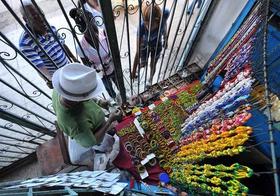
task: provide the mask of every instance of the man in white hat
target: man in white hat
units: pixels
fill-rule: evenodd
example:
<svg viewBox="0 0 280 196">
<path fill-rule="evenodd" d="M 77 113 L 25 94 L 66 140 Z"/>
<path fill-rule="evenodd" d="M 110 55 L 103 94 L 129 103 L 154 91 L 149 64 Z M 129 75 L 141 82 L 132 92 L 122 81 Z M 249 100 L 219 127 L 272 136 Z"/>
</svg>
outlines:
<svg viewBox="0 0 280 196">
<path fill-rule="evenodd" d="M 122 115 L 120 111 L 116 111 L 110 114 L 109 118 L 105 122 L 105 116 L 102 110 L 95 101 L 94 97 L 102 91 L 102 86 L 103 84 L 100 78 L 98 78 L 95 70 L 78 63 L 71 63 L 57 70 L 53 75 L 52 82 L 54 89 L 52 98 L 52 102 L 57 118 L 59 128 L 73 140 L 78 144 L 74 145 L 79 148 L 84 148 L 84 150 L 90 148 L 95 145 L 100 144 L 103 140 L 108 140 L 109 135 L 105 133 L 112 129 L 112 123 L 115 121 L 120 119 Z M 69 152 L 70 158 L 72 161 L 79 158 L 72 158 L 79 156 L 76 152 Z"/>
</svg>

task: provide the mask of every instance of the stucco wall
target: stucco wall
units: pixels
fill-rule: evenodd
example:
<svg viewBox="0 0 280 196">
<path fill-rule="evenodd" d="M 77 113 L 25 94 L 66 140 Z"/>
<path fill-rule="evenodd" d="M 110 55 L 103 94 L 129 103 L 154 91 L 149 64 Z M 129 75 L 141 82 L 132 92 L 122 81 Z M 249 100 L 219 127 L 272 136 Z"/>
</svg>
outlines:
<svg viewBox="0 0 280 196">
<path fill-rule="evenodd" d="M 226 34 L 229 30 L 236 19 L 246 4 L 248 0 L 217 0 L 218 2 L 213 13 L 212 14 L 201 35 L 189 61 L 188 64 L 195 63 L 202 67 L 204 66 Z"/>
</svg>

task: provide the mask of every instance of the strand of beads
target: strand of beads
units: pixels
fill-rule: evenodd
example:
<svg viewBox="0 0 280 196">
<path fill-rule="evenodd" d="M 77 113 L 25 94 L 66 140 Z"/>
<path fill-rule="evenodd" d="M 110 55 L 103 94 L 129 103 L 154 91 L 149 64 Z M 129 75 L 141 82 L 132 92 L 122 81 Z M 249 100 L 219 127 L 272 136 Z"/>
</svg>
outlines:
<svg viewBox="0 0 280 196">
<path fill-rule="evenodd" d="M 218 116 L 221 110 L 225 109 L 230 111 L 230 108 L 247 98 L 249 95 L 251 86 L 253 81 L 248 75 L 244 75 L 240 72 L 240 77 L 237 77 L 235 81 L 225 86 L 225 88 L 219 91 L 210 99 L 204 103 L 200 105 L 200 107 L 191 115 L 186 119 L 184 124 L 182 125 L 183 129 L 182 130 L 183 136 L 191 132 L 196 129 L 202 124 L 206 123 L 206 122 L 215 118 Z"/>
<path fill-rule="evenodd" d="M 198 130 L 193 132 L 192 133 L 181 140 L 181 144 L 185 145 L 202 139 L 206 139 L 210 137 L 211 134 L 220 134 L 227 131 L 234 129 L 238 126 L 242 126 L 244 124 L 250 119 L 252 115 L 246 111 L 241 112 L 243 113 L 236 113 L 233 117 L 229 118 L 218 118 L 213 120 L 211 125 L 209 127 L 204 125 L 203 127 L 198 128 Z"/>
<path fill-rule="evenodd" d="M 236 45 L 240 45 L 246 38 L 249 33 L 250 35 L 252 31 L 253 32 L 257 29 L 257 25 L 261 22 L 260 16 L 258 13 L 260 9 L 254 9 L 255 13 L 252 13 L 252 15 L 246 21 L 233 37 L 228 43 L 226 47 L 219 53 L 217 57 L 213 59 L 207 69 L 207 73 L 205 77 L 206 80 L 211 77 L 212 73 L 216 73 L 216 70 L 221 68 L 218 66 L 226 56 L 230 54 L 230 52 Z M 235 56 L 231 54 L 230 56 L 234 56 L 233 57 Z"/>
<path fill-rule="evenodd" d="M 194 161 L 199 161 L 205 158 L 211 158 L 226 155 L 231 155 L 238 154 L 246 149 L 241 147 L 249 138 L 253 128 L 249 127 L 240 126 L 235 129 L 225 132 L 218 135 L 213 133 L 209 138 L 205 139 L 182 146 L 176 157 L 173 161 L 174 163 L 178 163 Z"/>
<path fill-rule="evenodd" d="M 233 195 L 244 194 L 248 192 L 248 188 L 238 181 L 238 179 L 247 178 L 251 177 L 254 171 L 246 166 L 243 166 L 236 163 L 229 167 L 224 165 L 218 165 L 214 166 L 207 164 L 201 165 L 184 164 L 186 165 L 177 165 L 173 167 L 173 171 L 171 175 L 171 180 L 172 184 L 181 186 L 181 188 L 186 189 L 194 189 L 199 190 L 205 193 L 209 192 L 210 193 L 229 195 Z"/>
<path fill-rule="evenodd" d="M 238 126 L 242 126 L 251 116 L 251 114 L 247 111 L 251 110 L 251 106 L 248 104 L 243 104 L 233 111 L 225 112 L 227 113 L 221 112 L 218 118 L 214 119 L 209 119 L 207 120 L 196 129 L 189 133 L 187 133 L 181 138 L 181 142 L 184 144 L 190 143 L 185 139 L 189 137 L 194 139 L 197 137 L 190 137 L 190 136 L 198 134 L 199 139 L 201 139 L 200 135 L 201 136 L 206 136 L 213 133 L 218 134 L 223 131 L 233 129 Z M 201 135 L 200 132 L 205 132 L 206 135 Z"/>
</svg>

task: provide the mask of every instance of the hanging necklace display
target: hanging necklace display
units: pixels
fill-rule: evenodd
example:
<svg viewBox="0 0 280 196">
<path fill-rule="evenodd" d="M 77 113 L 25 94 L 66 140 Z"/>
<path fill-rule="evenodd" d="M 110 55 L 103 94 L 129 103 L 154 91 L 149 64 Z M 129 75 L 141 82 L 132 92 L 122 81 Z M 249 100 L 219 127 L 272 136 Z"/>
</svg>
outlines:
<svg viewBox="0 0 280 196">
<path fill-rule="evenodd" d="M 245 150 L 242 146 L 249 138 L 252 132 L 252 128 L 248 127 L 240 126 L 236 128 L 236 129 L 224 132 L 218 135 L 214 134 L 210 135 L 207 139 L 202 139 L 199 141 L 194 142 L 187 145 L 182 146 L 177 154 L 175 159 L 172 159 L 174 163 L 197 162 L 202 160 L 206 158 L 210 158 L 228 155 L 232 156 L 241 152 Z"/>
<path fill-rule="evenodd" d="M 175 166 L 171 175 L 171 179 L 172 183 L 180 186 L 185 189 L 192 190 L 192 189 L 199 190 L 203 193 L 213 193 L 227 195 L 242 195 L 247 193 L 249 189 L 237 180 L 247 178 L 252 177 L 253 171 L 249 168 L 235 163 L 229 167 L 222 165 L 217 165 L 213 166 L 208 164 L 200 165 L 187 164 Z"/>
</svg>

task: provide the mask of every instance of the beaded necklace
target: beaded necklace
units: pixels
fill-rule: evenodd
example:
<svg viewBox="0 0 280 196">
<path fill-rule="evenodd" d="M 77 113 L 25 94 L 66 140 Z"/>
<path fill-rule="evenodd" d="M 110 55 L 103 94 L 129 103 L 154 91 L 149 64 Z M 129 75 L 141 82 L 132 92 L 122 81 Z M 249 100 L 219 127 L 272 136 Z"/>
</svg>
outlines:
<svg viewBox="0 0 280 196">
<path fill-rule="evenodd" d="M 249 127 L 240 126 L 235 129 L 227 132 L 224 132 L 218 135 L 213 133 L 209 138 L 194 142 L 187 145 L 182 146 L 177 154 L 175 159 L 173 161 L 174 163 L 191 162 L 196 162 L 201 160 L 205 158 L 209 158 L 227 155 L 233 156 L 231 155 L 237 154 L 244 151 L 246 149 L 241 147 L 249 138 L 253 128 Z"/>
<path fill-rule="evenodd" d="M 181 165 L 177 165 L 173 166 L 173 171 L 171 175 L 171 180 L 173 184 L 183 186 L 183 188 L 190 188 L 201 189 L 204 193 L 207 192 L 219 194 L 232 195 L 241 194 L 248 193 L 248 188 L 238 181 L 238 179 L 247 178 L 252 176 L 253 172 L 251 169 L 246 166 L 239 165 L 237 162 L 229 167 L 222 164 L 214 166 L 207 164 L 201 165 L 193 165 L 189 164 Z"/>
</svg>

